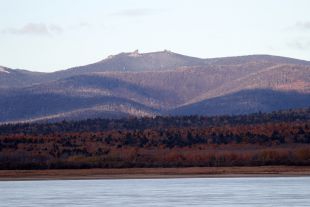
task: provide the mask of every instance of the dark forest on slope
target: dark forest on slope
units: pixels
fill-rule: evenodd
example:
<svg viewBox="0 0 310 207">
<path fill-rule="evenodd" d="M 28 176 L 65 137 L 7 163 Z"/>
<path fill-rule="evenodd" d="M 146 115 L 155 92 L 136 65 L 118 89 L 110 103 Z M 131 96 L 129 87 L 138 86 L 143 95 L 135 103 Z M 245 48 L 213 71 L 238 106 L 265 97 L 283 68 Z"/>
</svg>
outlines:
<svg viewBox="0 0 310 207">
<path fill-rule="evenodd" d="M 271 165 L 310 165 L 310 108 L 305 109 L 280 111 L 271 113 L 257 113 L 248 115 L 230 116 L 215 116 L 211 117 L 199 116 L 188 116 L 120 119 L 92 119 L 80 121 L 49 123 L 38 123 L 10 124 L 0 126 L 0 169 L 42 169 L 65 168 L 107 168 L 140 167 L 178 167 L 201 166 L 248 166 Z"/>
</svg>

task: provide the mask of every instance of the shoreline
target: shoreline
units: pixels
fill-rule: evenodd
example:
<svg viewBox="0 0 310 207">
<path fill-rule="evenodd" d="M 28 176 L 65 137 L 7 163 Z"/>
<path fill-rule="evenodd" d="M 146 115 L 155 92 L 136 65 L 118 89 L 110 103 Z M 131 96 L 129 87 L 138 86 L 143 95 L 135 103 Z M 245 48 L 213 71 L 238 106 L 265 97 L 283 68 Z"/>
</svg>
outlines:
<svg viewBox="0 0 310 207">
<path fill-rule="evenodd" d="M 98 179 L 153 179 L 176 178 L 218 178 L 241 177 L 289 177 L 310 176 L 310 166 L 260 166 L 256 167 L 197 167 L 175 168 L 126 168 L 106 169 L 102 168 L 88 169 L 64 169 L 42 170 L 0 170 L 0 181 L 15 181 L 38 180 L 75 180 Z"/>
</svg>

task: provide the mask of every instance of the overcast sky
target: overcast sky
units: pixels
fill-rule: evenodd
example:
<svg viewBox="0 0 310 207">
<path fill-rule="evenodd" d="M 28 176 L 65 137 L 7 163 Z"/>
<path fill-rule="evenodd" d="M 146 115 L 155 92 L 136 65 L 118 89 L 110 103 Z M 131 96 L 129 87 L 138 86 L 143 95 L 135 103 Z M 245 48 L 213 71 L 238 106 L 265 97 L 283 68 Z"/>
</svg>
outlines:
<svg viewBox="0 0 310 207">
<path fill-rule="evenodd" d="M 232 56 L 254 54 L 268 54 L 293 57 L 301 59 L 310 60 L 310 0 L 182 0 L 25 0 L 0 0 L 0 65 L 9 67 L 48 72 L 91 63 L 98 61 L 112 54 L 133 51 L 138 48 L 141 53 L 167 49 L 179 53 L 187 55 L 206 58 L 211 57 Z"/>
</svg>

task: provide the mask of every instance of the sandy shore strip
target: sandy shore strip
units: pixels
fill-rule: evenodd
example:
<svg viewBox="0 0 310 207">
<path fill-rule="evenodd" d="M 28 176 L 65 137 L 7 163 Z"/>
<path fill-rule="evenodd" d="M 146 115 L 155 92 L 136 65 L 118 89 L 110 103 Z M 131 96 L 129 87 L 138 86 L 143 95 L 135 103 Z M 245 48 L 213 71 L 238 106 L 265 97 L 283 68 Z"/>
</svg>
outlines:
<svg viewBox="0 0 310 207">
<path fill-rule="evenodd" d="M 110 169 L 73 169 L 39 170 L 0 170 L 0 181 L 19 180 L 61 180 L 90 179 L 140 179 L 163 178 L 187 178 L 222 177 L 261 177 L 284 176 L 310 176 L 310 166 L 262 166 L 258 167 L 199 167 L 177 168 L 132 168 Z"/>
</svg>

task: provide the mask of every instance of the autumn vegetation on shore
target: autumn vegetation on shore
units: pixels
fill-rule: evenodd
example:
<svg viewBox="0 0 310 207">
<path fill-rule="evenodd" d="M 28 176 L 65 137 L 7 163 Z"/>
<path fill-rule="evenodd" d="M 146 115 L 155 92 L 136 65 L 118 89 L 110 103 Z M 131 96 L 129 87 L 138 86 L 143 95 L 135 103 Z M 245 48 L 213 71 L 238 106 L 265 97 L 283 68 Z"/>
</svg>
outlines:
<svg viewBox="0 0 310 207">
<path fill-rule="evenodd" d="M 212 117 L 194 116 L 139 118 L 117 119 L 119 120 L 98 119 L 79 121 L 52 123 L 36 123 L 10 124 L 0 126 L 0 169 L 4 170 L 23 169 L 61 169 L 102 168 L 144 168 L 177 167 L 207 167 L 214 166 L 218 167 L 237 166 L 293 165 L 310 166 L 310 108 L 307 109 L 282 111 L 271 113 L 258 113 L 249 115 L 229 116 L 216 116 Z"/>
</svg>

